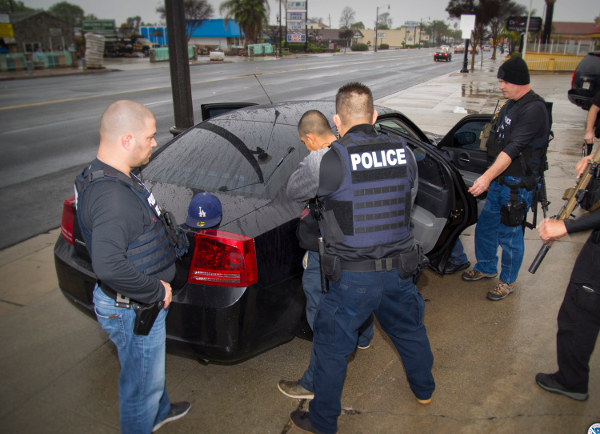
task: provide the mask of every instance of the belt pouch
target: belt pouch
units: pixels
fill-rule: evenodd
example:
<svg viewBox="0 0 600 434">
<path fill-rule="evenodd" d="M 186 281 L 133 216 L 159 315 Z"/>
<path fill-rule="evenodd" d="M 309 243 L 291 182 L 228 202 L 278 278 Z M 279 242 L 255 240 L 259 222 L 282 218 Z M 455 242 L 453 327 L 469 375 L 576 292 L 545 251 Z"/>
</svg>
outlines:
<svg viewBox="0 0 600 434">
<path fill-rule="evenodd" d="M 417 269 L 419 264 L 419 252 L 415 245 L 410 251 L 404 252 L 399 255 L 398 273 L 400 278 L 407 279 L 413 275 Z"/>
<path fill-rule="evenodd" d="M 145 304 L 134 302 L 130 304 L 135 313 L 134 334 L 146 336 L 148 335 L 163 305 L 162 301 L 150 304 Z"/>
<path fill-rule="evenodd" d="M 325 253 L 321 259 L 321 269 L 330 282 L 336 282 L 340 280 L 341 276 L 341 261 L 339 257 Z"/>
<path fill-rule="evenodd" d="M 510 201 L 507 205 L 503 205 L 500 210 L 501 218 L 501 223 L 508 227 L 516 227 L 521 225 L 526 215 L 526 203 L 522 202 L 513 203 Z"/>
</svg>

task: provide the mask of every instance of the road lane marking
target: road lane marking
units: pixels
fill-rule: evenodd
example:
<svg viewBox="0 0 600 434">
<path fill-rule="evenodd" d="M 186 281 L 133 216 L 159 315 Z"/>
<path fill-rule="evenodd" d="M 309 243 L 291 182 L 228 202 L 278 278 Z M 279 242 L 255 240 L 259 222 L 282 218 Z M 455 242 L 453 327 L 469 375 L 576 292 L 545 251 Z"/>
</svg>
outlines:
<svg viewBox="0 0 600 434">
<path fill-rule="evenodd" d="M 167 86 L 163 86 L 117 92 L 106 94 L 93 95 L 57 100 L 48 101 L 10 106 L 0 107 L 0 111 L 5 110 L 40 106 L 44 105 L 68 102 L 103 97 L 107 97 L 129 93 L 170 88 L 171 84 Z M 380 59 L 382 60 L 369 61 L 353 62 L 342 64 L 328 65 L 311 68 L 301 68 L 293 70 L 270 72 L 262 73 L 262 75 L 273 75 L 314 70 L 336 68 L 344 67 L 350 65 L 381 63 L 386 62 L 397 61 L 397 59 Z M 226 78 L 221 78 L 210 80 L 200 81 L 189 83 L 193 85 L 218 82 L 220 81 L 233 80 L 253 77 L 253 75 L 244 75 L 242 76 L 238 76 Z M 424 57 L 429 57 L 429 55 L 425 56 L 416 56 L 413 58 Z"/>
</svg>

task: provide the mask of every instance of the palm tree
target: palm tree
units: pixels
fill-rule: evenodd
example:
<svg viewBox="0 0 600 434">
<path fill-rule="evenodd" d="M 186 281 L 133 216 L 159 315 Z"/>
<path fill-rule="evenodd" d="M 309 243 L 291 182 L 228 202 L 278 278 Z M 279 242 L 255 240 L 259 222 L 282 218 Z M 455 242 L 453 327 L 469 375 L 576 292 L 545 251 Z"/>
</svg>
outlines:
<svg viewBox="0 0 600 434">
<path fill-rule="evenodd" d="M 247 47 L 248 43 L 257 41 L 262 29 L 268 25 L 270 10 L 267 0 L 226 0 L 219 5 L 219 11 L 222 16 L 225 11 L 224 19 L 226 27 L 228 20 L 233 19 L 240 29 L 240 34 L 243 32 L 245 36 L 244 46 Z"/>
</svg>

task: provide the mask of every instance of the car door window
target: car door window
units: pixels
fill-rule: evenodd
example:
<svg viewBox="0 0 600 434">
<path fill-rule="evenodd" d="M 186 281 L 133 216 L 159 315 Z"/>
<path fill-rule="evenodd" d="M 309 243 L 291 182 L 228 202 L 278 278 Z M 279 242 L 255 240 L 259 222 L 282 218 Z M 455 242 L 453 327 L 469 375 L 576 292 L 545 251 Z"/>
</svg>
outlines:
<svg viewBox="0 0 600 434">
<path fill-rule="evenodd" d="M 476 121 L 472 122 L 468 122 L 453 133 L 453 147 L 468 150 L 480 150 L 481 139 L 480 134 L 487 122 L 483 121 Z"/>
<path fill-rule="evenodd" d="M 393 130 L 409 136 L 415 139 L 420 140 L 418 135 L 409 127 L 398 119 L 388 119 L 384 120 L 375 122 L 375 127 L 378 132 L 382 132 L 382 127 L 387 127 L 393 129 Z"/>
</svg>

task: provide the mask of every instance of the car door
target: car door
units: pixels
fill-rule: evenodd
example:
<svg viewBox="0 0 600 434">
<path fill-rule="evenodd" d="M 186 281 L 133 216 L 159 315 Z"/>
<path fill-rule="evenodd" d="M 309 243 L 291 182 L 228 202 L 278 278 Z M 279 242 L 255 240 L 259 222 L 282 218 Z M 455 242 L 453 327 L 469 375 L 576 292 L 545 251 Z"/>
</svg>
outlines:
<svg viewBox="0 0 600 434">
<path fill-rule="evenodd" d="M 457 123 L 444 137 L 437 145 L 439 149 L 449 155 L 454 164 L 461 174 L 467 186 L 470 187 L 477 178 L 487 170 L 488 165 L 486 152 L 480 149 L 481 140 L 480 135 L 485 125 L 491 121 L 492 114 L 476 114 L 466 116 Z"/>
<path fill-rule="evenodd" d="M 379 117 L 374 126 L 378 131 L 401 136 L 406 140 L 417 160 L 419 183 L 419 189 L 412 212 L 411 231 L 414 236 L 430 260 L 430 269 L 442 274 L 454 243 L 465 228 L 475 223 L 477 219 L 477 204 L 474 197 L 469 194 L 460 174 L 448 159 L 429 141 L 424 133 L 404 116 L 398 113 L 389 113 Z"/>
</svg>

